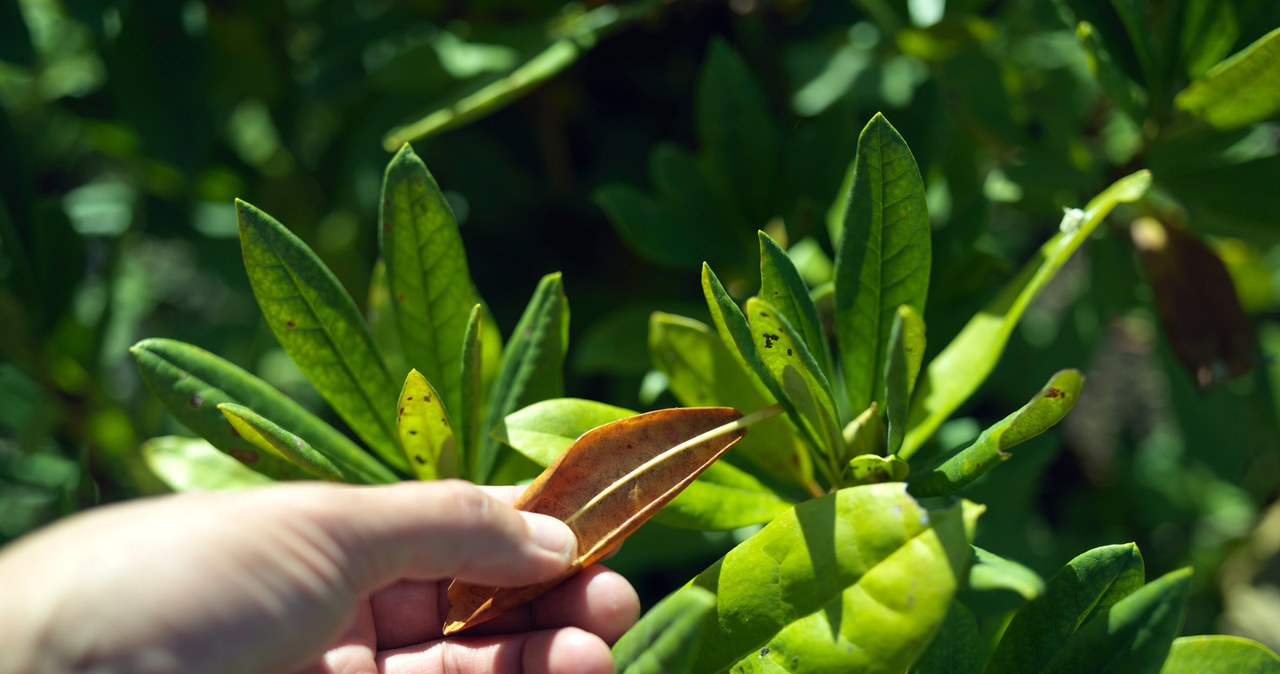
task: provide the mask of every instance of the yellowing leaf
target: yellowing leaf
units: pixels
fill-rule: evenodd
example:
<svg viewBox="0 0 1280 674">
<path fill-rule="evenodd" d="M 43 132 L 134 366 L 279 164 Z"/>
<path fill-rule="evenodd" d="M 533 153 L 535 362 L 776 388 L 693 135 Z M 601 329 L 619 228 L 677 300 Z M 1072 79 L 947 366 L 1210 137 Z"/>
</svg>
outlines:
<svg viewBox="0 0 1280 674">
<path fill-rule="evenodd" d="M 401 445 L 415 474 L 419 479 L 428 480 L 456 476 L 458 468 L 455 434 L 449 422 L 442 400 L 424 376 L 415 369 L 409 372 L 399 398 L 397 410 L 397 429 Z"/>
<path fill-rule="evenodd" d="M 511 608 L 530 601 L 602 557 L 675 496 L 746 433 L 748 425 L 778 411 L 774 406 L 745 418 L 733 408 L 714 407 L 660 410 L 626 418 L 597 428 L 583 435 L 536 479 L 514 504 L 517 509 L 554 516 L 566 523 L 578 538 L 578 555 L 566 572 L 545 582 L 517 588 L 496 588 L 454 581 L 447 590 L 450 607 L 443 631 L 447 635 L 487 620 Z"/>
</svg>

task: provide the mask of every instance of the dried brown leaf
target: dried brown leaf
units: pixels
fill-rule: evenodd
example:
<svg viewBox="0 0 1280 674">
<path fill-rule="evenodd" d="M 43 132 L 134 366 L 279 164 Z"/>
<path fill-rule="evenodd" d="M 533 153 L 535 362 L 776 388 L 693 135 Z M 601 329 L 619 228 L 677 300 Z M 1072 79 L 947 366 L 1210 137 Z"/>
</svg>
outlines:
<svg viewBox="0 0 1280 674">
<path fill-rule="evenodd" d="M 450 606 L 443 631 L 447 635 L 485 621 L 511 608 L 530 601 L 601 558 L 692 482 L 697 476 L 746 433 L 747 423 L 736 423 L 743 415 L 730 407 L 668 409 L 641 414 L 598 427 L 582 436 L 541 474 L 513 505 L 519 509 L 553 516 L 566 523 L 578 538 L 578 555 L 567 571 L 543 583 L 515 588 L 498 588 L 454 581 L 447 591 Z"/>
</svg>

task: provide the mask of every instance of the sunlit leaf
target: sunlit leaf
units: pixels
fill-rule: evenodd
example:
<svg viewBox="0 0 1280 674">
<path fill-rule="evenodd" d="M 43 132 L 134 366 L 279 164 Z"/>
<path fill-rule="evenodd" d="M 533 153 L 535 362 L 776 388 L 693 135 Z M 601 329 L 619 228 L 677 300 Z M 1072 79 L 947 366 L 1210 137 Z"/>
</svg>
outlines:
<svg viewBox="0 0 1280 674">
<path fill-rule="evenodd" d="M 443 398 L 444 407 L 451 415 L 458 414 L 461 403 L 461 367 L 462 345 L 469 315 L 473 306 L 472 285 L 465 252 L 451 208 L 426 166 L 409 146 L 405 144 L 388 165 L 384 177 L 380 217 L 379 240 L 386 269 L 391 305 L 407 366 L 419 371 Z"/>
<path fill-rule="evenodd" d="M 796 330 L 815 361 L 819 372 L 829 379 L 836 372 L 832 366 L 826 337 L 808 288 L 789 254 L 764 232 L 759 231 L 761 282 L 760 298 L 772 305 Z"/>
<path fill-rule="evenodd" d="M 781 313 L 768 302 L 755 297 L 748 299 L 746 311 L 757 353 L 767 373 L 784 393 L 799 414 L 792 419 L 807 429 L 812 436 L 818 439 L 824 453 L 838 461 L 843 459 L 843 440 L 839 425 L 835 400 L 829 383 L 801 338 Z"/>
<path fill-rule="evenodd" d="M 1275 28 L 1241 51 L 1211 68 L 1202 79 L 1194 81 L 1174 98 L 1176 105 L 1222 129 L 1238 128 L 1273 117 L 1280 112 L 1280 28 Z"/>
<path fill-rule="evenodd" d="M 1159 674 L 1280 674 L 1280 658 L 1272 650 L 1257 642 L 1243 637 L 1223 635 L 1202 635 L 1176 638 Z"/>
<path fill-rule="evenodd" d="M 252 488 L 274 483 L 271 478 L 246 466 L 203 440 L 173 436 L 165 436 L 152 439 L 143 444 L 140 451 L 149 469 L 174 491 L 201 490 L 229 491 Z"/>
<path fill-rule="evenodd" d="M 1028 567 L 975 546 L 974 550 L 975 558 L 969 569 L 967 586 L 969 590 L 983 592 L 1002 590 L 1012 591 L 1027 601 L 1036 599 L 1045 592 L 1045 582 L 1041 577 Z"/>
<path fill-rule="evenodd" d="M 398 446 L 394 428 L 394 411 L 387 401 L 395 399 L 397 391 L 354 302 L 328 268 L 316 256 L 308 246 L 269 215 L 247 203 L 236 200 L 245 267 L 263 315 L 277 340 L 315 387 L 347 424 L 390 466 L 408 472 L 408 464 Z"/>
<path fill-rule="evenodd" d="M 654 366 L 667 375 L 669 390 L 683 406 L 726 406 L 744 410 L 760 409 L 774 402 L 754 376 L 747 371 L 741 357 L 736 357 L 710 327 L 699 321 L 656 311 L 650 318 L 649 345 Z M 805 445 L 780 417 L 753 426 L 751 433 L 735 446 L 734 453 L 782 480 L 796 484 L 812 483 L 812 467 Z"/>
<path fill-rule="evenodd" d="M 931 259 L 930 229 L 923 181 L 915 161 L 905 141 L 883 116 L 877 113 L 860 134 L 852 186 L 836 258 L 835 287 L 836 328 L 850 410 L 861 411 L 874 401 L 884 404 L 884 366 L 893 319 L 898 306 L 907 305 L 923 313 L 928 287 Z"/>
<path fill-rule="evenodd" d="M 439 395 L 425 378 L 416 370 L 411 370 L 407 376 L 398 401 L 397 430 L 402 447 L 416 476 L 423 480 L 454 477 L 458 476 L 458 460 L 455 433 L 450 423 Z"/>
<path fill-rule="evenodd" d="M 598 428 L 582 436 L 528 487 L 513 505 L 518 509 L 554 516 L 568 525 L 578 539 L 578 555 L 565 572 L 546 582 L 518 588 L 494 588 L 454 581 L 447 591 L 450 607 L 443 630 L 446 635 L 485 621 L 513 607 L 533 599 L 604 556 L 690 483 L 744 434 L 752 420 L 729 408 L 678 408 L 629 417 Z"/>
<path fill-rule="evenodd" d="M 1117 181 L 1089 202 L 1084 211 L 1070 211 L 1064 216 L 1060 232 L 1040 247 L 1037 253 L 985 308 L 971 319 L 960 332 L 928 365 L 914 397 L 908 423 L 908 433 L 899 455 L 907 459 L 932 435 L 939 425 L 983 383 L 994 368 L 1015 326 L 1031 301 L 1093 232 L 1117 203 L 1135 201 L 1144 196 L 1152 178 L 1148 171 L 1140 171 Z"/>
<path fill-rule="evenodd" d="M 692 672 L 744 671 L 837 672 L 902 672 L 919 656 L 942 625 L 969 554 L 973 512 L 958 505 L 946 510 L 927 511 L 906 493 L 901 482 L 855 487 L 805 502 L 784 513 L 694 579 L 691 584 L 717 593 L 716 618 L 707 624 Z"/>
<path fill-rule="evenodd" d="M 1034 398 L 1020 409 L 984 431 L 972 445 L 960 451 L 937 467 L 910 478 L 911 492 L 918 496 L 933 496 L 953 493 L 963 488 L 1011 456 L 1008 451 L 1012 447 L 1040 434 L 1057 423 L 1074 407 L 1084 383 L 1084 377 L 1076 370 L 1064 370 L 1055 374 Z"/>
</svg>

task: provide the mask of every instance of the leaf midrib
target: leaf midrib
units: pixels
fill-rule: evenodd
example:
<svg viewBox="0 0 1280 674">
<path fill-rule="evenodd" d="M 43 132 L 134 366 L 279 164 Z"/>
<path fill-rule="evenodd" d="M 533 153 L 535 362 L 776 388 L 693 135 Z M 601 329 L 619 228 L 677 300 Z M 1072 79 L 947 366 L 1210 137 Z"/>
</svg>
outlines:
<svg viewBox="0 0 1280 674">
<path fill-rule="evenodd" d="M 298 297 L 300 297 L 319 326 L 333 352 L 336 354 L 348 378 L 354 382 L 375 422 L 382 430 L 385 437 L 394 440 L 395 436 L 386 421 L 377 412 L 377 408 L 373 403 L 371 393 L 366 389 L 362 378 L 356 376 L 353 366 L 348 361 L 347 355 L 338 345 L 330 330 L 330 326 L 322 320 L 310 298 L 303 293 L 294 269 L 281 254 L 274 238 L 268 235 L 264 237 L 273 255 L 288 275 Z M 385 371 L 385 367 L 376 351 L 370 349 L 375 362 Z"/>
</svg>

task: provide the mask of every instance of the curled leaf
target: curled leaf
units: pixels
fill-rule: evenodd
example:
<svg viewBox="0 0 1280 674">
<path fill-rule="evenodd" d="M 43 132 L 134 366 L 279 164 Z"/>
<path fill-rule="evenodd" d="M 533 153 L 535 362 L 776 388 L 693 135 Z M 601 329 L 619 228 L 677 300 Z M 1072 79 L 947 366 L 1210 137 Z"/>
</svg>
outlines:
<svg viewBox="0 0 1280 674">
<path fill-rule="evenodd" d="M 622 419 L 585 433 L 529 486 L 513 506 L 519 509 L 553 516 L 566 523 L 578 538 L 578 556 L 564 573 L 543 583 L 515 588 L 497 588 L 454 581 L 448 589 L 449 610 L 443 631 L 446 635 L 485 621 L 537 597 L 606 554 L 681 491 L 740 438 L 760 415 L 777 413 L 775 407 L 745 418 L 733 408 L 683 408 L 656 411 Z"/>
</svg>

